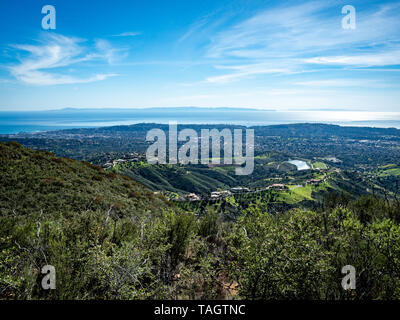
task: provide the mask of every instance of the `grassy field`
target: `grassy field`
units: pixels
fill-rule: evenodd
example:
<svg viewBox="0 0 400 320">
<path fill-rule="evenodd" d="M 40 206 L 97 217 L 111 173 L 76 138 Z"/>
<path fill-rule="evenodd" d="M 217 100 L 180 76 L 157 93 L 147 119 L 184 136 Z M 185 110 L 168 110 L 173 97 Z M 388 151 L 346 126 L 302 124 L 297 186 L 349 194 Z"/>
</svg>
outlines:
<svg viewBox="0 0 400 320">
<path fill-rule="evenodd" d="M 313 187 L 311 185 L 303 186 L 299 186 L 291 185 L 290 187 L 289 185 L 289 190 L 285 191 L 279 193 L 278 201 L 290 204 L 294 204 L 304 200 L 312 200 L 311 194 L 312 194 Z"/>
<path fill-rule="evenodd" d="M 317 169 L 326 170 L 327 168 L 326 164 L 322 162 L 317 162 L 319 161 L 312 163 L 312 165 L 313 169 Z"/>
<path fill-rule="evenodd" d="M 315 194 L 333 187 L 327 182 L 325 182 L 318 186 L 312 185 L 288 185 L 289 190 L 280 192 L 278 200 L 290 204 L 295 204 L 301 201 L 308 200 L 314 200 L 313 193 Z"/>
<path fill-rule="evenodd" d="M 382 177 L 393 176 L 399 176 L 400 174 L 400 168 L 395 164 L 390 164 L 388 165 L 382 166 L 378 169 L 378 173 L 377 174 Z"/>
</svg>

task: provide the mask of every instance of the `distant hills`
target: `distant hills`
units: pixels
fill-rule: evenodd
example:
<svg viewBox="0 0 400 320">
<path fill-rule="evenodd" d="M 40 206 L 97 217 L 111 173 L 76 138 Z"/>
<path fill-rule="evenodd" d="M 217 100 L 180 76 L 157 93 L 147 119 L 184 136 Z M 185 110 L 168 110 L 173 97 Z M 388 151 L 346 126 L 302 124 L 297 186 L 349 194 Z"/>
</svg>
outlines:
<svg viewBox="0 0 400 320">
<path fill-rule="evenodd" d="M 389 135 L 394 136 L 400 136 L 400 129 L 394 128 L 365 127 L 359 126 L 344 126 L 332 124 L 320 123 L 310 123 L 305 122 L 301 123 L 285 124 L 248 126 L 233 124 L 209 124 L 205 123 L 201 124 L 194 123 L 182 124 L 178 124 L 178 129 L 189 128 L 199 131 L 205 128 L 215 128 L 219 129 L 226 128 L 230 129 L 239 128 L 245 128 L 254 129 L 256 135 L 268 135 L 291 136 L 295 137 L 300 136 L 308 137 L 319 136 L 333 136 L 342 137 L 358 135 L 367 138 L 375 136 Z M 11 137 L 28 136 L 32 137 L 39 136 L 52 136 L 56 134 L 60 136 L 64 134 L 79 134 L 88 135 L 110 133 L 140 132 L 146 130 L 150 130 L 154 128 L 159 128 L 168 131 L 169 125 L 153 121 L 150 122 L 127 125 L 102 126 L 94 128 L 76 128 L 57 130 L 53 130 L 45 132 L 38 132 L 15 134 L 10 134 Z"/>
</svg>

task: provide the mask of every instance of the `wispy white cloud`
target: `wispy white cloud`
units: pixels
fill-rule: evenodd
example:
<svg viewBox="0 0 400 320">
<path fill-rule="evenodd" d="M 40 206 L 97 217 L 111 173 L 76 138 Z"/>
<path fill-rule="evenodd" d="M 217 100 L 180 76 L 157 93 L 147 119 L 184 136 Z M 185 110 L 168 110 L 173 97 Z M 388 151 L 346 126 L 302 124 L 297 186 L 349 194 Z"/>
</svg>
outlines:
<svg viewBox="0 0 400 320">
<path fill-rule="evenodd" d="M 247 60 L 250 65 L 268 65 L 273 66 L 256 70 L 250 66 L 248 71 L 238 72 L 211 77 L 206 80 L 212 82 L 224 83 L 238 80 L 243 77 L 280 72 L 284 74 L 302 72 L 319 69 L 317 65 L 333 65 L 347 68 L 351 67 L 392 66 L 400 64 L 400 21 L 398 17 L 400 13 L 400 3 L 395 3 L 373 6 L 368 9 L 364 7 L 362 12 L 358 12 L 357 26 L 356 30 L 344 30 L 341 26 L 341 7 L 337 5 L 337 1 L 307 1 L 309 2 L 294 5 L 290 2 L 258 12 L 249 18 L 211 35 L 211 43 L 206 52 L 206 57 L 217 61 L 232 60 L 236 59 L 240 64 Z"/>
<path fill-rule="evenodd" d="M 126 57 L 127 57 L 127 49 L 123 48 L 117 48 L 113 47 L 109 41 L 101 39 L 97 39 L 95 43 L 96 52 L 90 55 L 90 57 L 100 59 L 104 59 L 110 64 L 112 64 Z"/>
<path fill-rule="evenodd" d="M 117 75 L 115 74 L 97 74 L 93 76 L 85 78 L 79 78 L 66 75 L 56 75 L 48 73 L 35 71 L 30 71 L 23 74 L 17 75 L 17 78 L 21 81 L 27 84 L 40 85 L 51 85 L 72 84 L 87 83 L 104 80 L 108 78 Z"/>
<path fill-rule="evenodd" d="M 323 2 L 317 3 L 313 2 L 299 5 L 274 8 L 262 11 L 247 19 L 233 26 L 214 35 L 211 40 L 211 45 L 207 53 L 207 57 L 218 58 L 228 57 L 247 58 L 251 59 L 258 58 L 268 58 L 288 55 L 291 52 L 284 50 L 290 48 L 299 47 L 298 36 L 302 35 L 305 30 L 308 33 L 313 30 L 312 26 L 317 19 L 312 16 L 317 12 L 328 5 Z M 304 43 L 300 46 L 304 49 Z"/>
<path fill-rule="evenodd" d="M 398 17 L 400 10 L 400 4 L 385 5 L 374 8 L 367 12 L 359 13 L 356 30 L 343 30 L 341 26 L 342 13 L 338 9 L 337 2 L 331 1 L 311 1 L 298 5 L 282 6 L 266 10 L 213 36 L 211 45 L 207 53 L 209 57 L 225 57 L 254 58 L 291 57 L 303 54 L 315 54 L 322 51 L 333 50 L 344 50 L 348 47 L 352 49 L 356 46 L 384 44 L 391 40 L 399 39 L 400 23 Z"/>
<path fill-rule="evenodd" d="M 199 32 L 208 22 L 209 20 L 208 16 L 204 17 L 201 18 L 201 19 L 193 23 L 187 31 L 178 39 L 178 43 L 182 42 L 189 38 L 194 34 Z"/>
<path fill-rule="evenodd" d="M 320 87 L 325 88 L 353 87 L 359 87 L 382 88 L 386 88 L 391 87 L 394 85 L 378 80 L 354 79 L 331 79 L 327 80 L 319 80 L 299 81 L 294 83 L 294 85 L 298 85 L 300 86 L 320 88 Z"/>
<path fill-rule="evenodd" d="M 387 66 L 400 65 L 400 50 L 392 50 L 388 52 L 373 53 L 360 55 L 333 56 L 320 56 L 307 59 L 304 59 L 304 62 L 313 64 L 334 65 L 341 65 L 347 66 L 349 65 L 363 67 L 378 67 Z"/>
<path fill-rule="evenodd" d="M 116 75 L 108 73 L 98 73 L 86 77 L 70 75 L 64 68 L 72 65 L 76 65 L 88 61 L 105 61 L 111 64 L 116 58 L 118 50 L 114 48 L 105 40 L 97 40 L 94 49 L 83 46 L 84 40 L 65 36 L 57 34 L 51 34 L 43 37 L 38 44 L 32 45 L 13 45 L 13 47 L 19 51 L 19 64 L 13 64 L 7 68 L 16 79 L 26 84 L 43 85 L 71 84 L 78 83 L 85 83 L 103 80 Z"/>
<path fill-rule="evenodd" d="M 123 32 L 123 33 L 112 35 L 115 37 L 132 37 L 137 36 L 141 34 L 141 32 Z"/>
<path fill-rule="evenodd" d="M 228 69 L 234 71 L 232 74 L 232 72 L 227 74 L 216 76 L 206 78 L 206 82 L 213 83 L 217 83 L 221 84 L 237 80 L 246 77 L 263 74 L 288 74 L 296 72 L 282 65 L 276 64 L 276 65 L 269 63 L 258 63 L 254 64 L 241 65 L 223 66 L 216 66 L 217 69 Z"/>
</svg>

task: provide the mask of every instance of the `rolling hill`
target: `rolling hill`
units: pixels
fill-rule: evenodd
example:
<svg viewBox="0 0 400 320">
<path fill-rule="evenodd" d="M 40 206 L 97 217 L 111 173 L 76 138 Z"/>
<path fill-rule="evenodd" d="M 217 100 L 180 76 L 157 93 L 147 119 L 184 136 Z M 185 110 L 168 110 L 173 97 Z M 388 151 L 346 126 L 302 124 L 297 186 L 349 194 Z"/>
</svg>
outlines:
<svg viewBox="0 0 400 320">
<path fill-rule="evenodd" d="M 94 211 L 101 210 L 105 212 L 109 210 L 117 211 L 122 215 L 139 215 L 143 212 L 158 211 L 162 208 L 167 206 L 166 200 L 160 196 L 156 195 L 141 184 L 128 177 L 105 171 L 99 167 L 86 162 L 81 162 L 66 158 L 59 158 L 50 152 L 42 151 L 35 151 L 25 148 L 14 142 L 0 144 L 0 216 L 17 215 L 25 215 L 42 211 L 46 214 L 65 214 L 73 212 Z"/>
</svg>

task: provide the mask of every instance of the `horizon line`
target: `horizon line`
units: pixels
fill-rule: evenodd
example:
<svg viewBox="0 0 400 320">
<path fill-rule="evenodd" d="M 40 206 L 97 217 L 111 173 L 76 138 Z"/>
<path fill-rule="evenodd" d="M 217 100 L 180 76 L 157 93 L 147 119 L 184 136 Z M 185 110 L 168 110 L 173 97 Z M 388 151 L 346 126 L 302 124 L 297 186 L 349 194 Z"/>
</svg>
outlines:
<svg viewBox="0 0 400 320">
<path fill-rule="evenodd" d="M 315 111 L 338 112 L 357 112 L 380 113 L 400 113 L 400 111 L 374 111 L 359 109 L 345 109 L 325 108 L 283 109 L 266 109 L 254 107 L 234 107 L 222 106 L 223 107 L 215 106 L 217 107 L 190 106 L 159 107 L 154 106 L 155 107 L 64 107 L 56 108 L 40 109 L 36 108 L 30 109 L 3 109 L 0 108 L 0 112 L 40 112 L 63 111 L 83 111 L 106 110 L 122 110 L 126 111 L 131 110 L 151 110 L 160 109 L 164 110 L 183 109 L 213 110 L 238 110 L 251 111 L 274 112 L 310 112 Z"/>
</svg>

